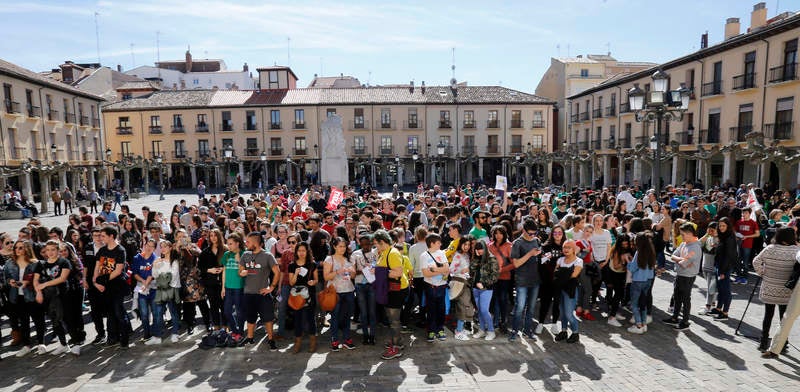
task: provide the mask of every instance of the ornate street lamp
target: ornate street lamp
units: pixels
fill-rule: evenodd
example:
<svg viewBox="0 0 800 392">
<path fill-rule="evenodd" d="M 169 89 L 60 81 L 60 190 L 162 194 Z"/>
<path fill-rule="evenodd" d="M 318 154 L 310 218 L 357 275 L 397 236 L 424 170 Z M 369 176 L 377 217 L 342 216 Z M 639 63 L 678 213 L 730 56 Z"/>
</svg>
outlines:
<svg viewBox="0 0 800 392">
<path fill-rule="evenodd" d="M 402 179 L 400 167 L 400 159 L 398 154 L 396 154 L 395 157 L 394 162 L 395 160 L 396 169 L 397 183 L 398 187 L 402 187 Z"/>
<path fill-rule="evenodd" d="M 437 156 L 439 163 L 440 176 L 440 181 L 436 181 L 443 185 L 446 180 L 445 175 L 446 177 L 445 168 L 446 162 L 444 162 L 445 146 L 441 140 L 437 145 Z"/>
<path fill-rule="evenodd" d="M 415 181 L 413 182 L 417 183 L 419 182 L 418 180 L 416 168 L 417 162 L 418 161 L 420 157 L 419 157 L 418 153 L 415 152 L 412 156 L 413 165 L 414 179 Z"/>
<path fill-rule="evenodd" d="M 263 174 L 262 183 L 262 189 L 266 194 L 267 170 L 267 166 L 266 162 L 267 158 L 267 153 L 265 149 L 260 155 L 260 159 L 262 163 Z"/>
<path fill-rule="evenodd" d="M 160 193 L 159 200 L 165 200 L 163 192 L 164 188 L 163 181 L 163 170 L 162 165 L 163 159 L 161 155 L 155 156 L 155 160 L 157 164 L 159 172 L 159 189 Z"/>
<path fill-rule="evenodd" d="M 231 145 L 227 145 L 223 147 L 223 156 L 226 163 L 225 167 L 226 187 L 230 189 L 230 179 L 229 164 L 233 159 L 233 155 L 234 151 Z"/>
<path fill-rule="evenodd" d="M 57 161 L 57 148 L 56 144 L 51 144 L 50 148 L 51 156 L 52 154 L 52 159 L 53 161 Z"/>
<path fill-rule="evenodd" d="M 287 155 L 286 160 L 285 158 L 286 163 L 286 167 L 287 181 L 288 186 L 291 190 L 292 184 L 292 171 L 291 167 L 293 162 L 292 163 L 291 155 Z"/>
<path fill-rule="evenodd" d="M 633 89 L 628 89 L 628 96 L 630 108 L 636 115 L 636 122 L 656 122 L 655 141 L 651 140 L 650 147 L 654 152 L 654 159 L 652 167 L 652 177 L 653 187 L 657 195 L 660 195 L 661 141 L 662 120 L 681 121 L 684 112 L 688 109 L 689 91 L 683 84 L 678 90 L 667 91 L 667 87 L 669 75 L 659 69 L 652 75 L 653 89 L 646 94 L 635 82 Z"/>
</svg>

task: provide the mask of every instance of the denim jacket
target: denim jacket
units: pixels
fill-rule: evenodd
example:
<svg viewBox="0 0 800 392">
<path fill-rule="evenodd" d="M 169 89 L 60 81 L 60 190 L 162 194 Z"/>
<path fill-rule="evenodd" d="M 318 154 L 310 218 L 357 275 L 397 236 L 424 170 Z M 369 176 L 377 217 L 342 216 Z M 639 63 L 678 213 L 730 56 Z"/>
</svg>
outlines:
<svg viewBox="0 0 800 392">
<path fill-rule="evenodd" d="M 6 282 L 12 280 L 19 281 L 19 267 L 16 262 L 8 262 L 5 266 L 4 273 Z M 35 302 L 35 291 L 31 285 L 23 289 L 24 295 L 25 302 Z M 19 295 L 18 288 L 7 286 L 9 301 L 13 304 L 17 303 Z M 31 261 L 24 271 L 24 275 L 33 275 L 36 263 Z"/>
</svg>

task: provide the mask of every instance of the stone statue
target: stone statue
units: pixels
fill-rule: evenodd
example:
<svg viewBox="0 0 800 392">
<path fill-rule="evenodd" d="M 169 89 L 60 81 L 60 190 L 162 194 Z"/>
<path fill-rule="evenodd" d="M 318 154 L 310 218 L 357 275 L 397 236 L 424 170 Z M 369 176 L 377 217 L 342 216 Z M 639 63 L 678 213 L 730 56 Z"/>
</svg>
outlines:
<svg viewBox="0 0 800 392">
<path fill-rule="evenodd" d="M 343 134 L 342 118 L 338 115 L 331 115 L 321 124 L 321 138 L 320 175 L 320 183 L 324 185 L 339 186 L 347 185 L 349 180 L 347 156 L 345 148 L 345 140 Z"/>
</svg>

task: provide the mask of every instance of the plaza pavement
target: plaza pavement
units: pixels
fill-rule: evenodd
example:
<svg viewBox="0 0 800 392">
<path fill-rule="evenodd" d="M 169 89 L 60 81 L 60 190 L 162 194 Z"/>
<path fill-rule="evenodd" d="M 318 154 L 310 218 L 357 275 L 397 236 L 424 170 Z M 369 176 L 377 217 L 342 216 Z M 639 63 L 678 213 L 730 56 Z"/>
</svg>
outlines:
<svg viewBox="0 0 800 392">
<path fill-rule="evenodd" d="M 794 347 L 778 360 L 762 360 L 755 341 L 733 334 L 757 279 L 746 286 L 733 285 L 734 298 L 728 322 L 716 322 L 707 317 L 692 315 L 691 330 L 678 333 L 660 322 L 670 299 L 672 275 L 667 274 L 656 280 L 654 321 L 646 335 L 632 335 L 623 329 L 609 326 L 604 321 L 582 322 L 580 344 L 554 343 L 548 327 L 534 343 L 523 339 L 511 344 L 501 335 L 494 341 L 456 341 L 449 330 L 446 342 L 426 343 L 420 330 L 409 336 L 411 342 L 400 359 L 380 361 L 381 348 L 360 346 L 360 335 L 354 334 L 357 349 L 331 353 L 327 346 L 328 334 L 321 335 L 318 354 L 292 354 L 290 341 L 279 340 L 280 352 L 269 352 L 263 339 L 256 347 L 203 350 L 196 347 L 201 335 L 181 336 L 180 343 L 152 347 L 137 343 L 142 331 L 136 330 L 136 345 L 128 351 L 84 346 L 81 357 L 30 354 L 22 359 L 15 358 L 8 344 L 8 324 L 3 325 L 3 346 L 0 350 L 0 391 L 66 390 L 95 391 L 249 390 L 376 391 L 520 391 L 529 390 L 568 391 L 800 391 L 800 351 Z M 142 204 L 167 212 L 181 197 L 192 203 L 196 195 L 167 195 L 167 200 L 161 202 L 156 195 L 128 202 L 134 212 L 139 212 Z M 763 308 L 756 295 L 744 318 L 741 335 L 759 335 Z M 693 315 L 704 302 L 702 286 L 706 283 L 698 277 L 693 298 Z M 17 230 L 24 222 L 2 221 L 3 230 Z M 67 219 L 44 217 L 42 223 L 64 225 Z M 800 343 L 800 328 L 795 328 L 790 343 Z M 379 343 L 385 339 L 387 329 L 379 327 Z M 90 322 L 87 327 L 90 341 L 95 333 Z M 133 320 L 134 329 L 139 327 L 139 320 Z M 255 337 L 264 337 L 260 330 Z"/>
</svg>

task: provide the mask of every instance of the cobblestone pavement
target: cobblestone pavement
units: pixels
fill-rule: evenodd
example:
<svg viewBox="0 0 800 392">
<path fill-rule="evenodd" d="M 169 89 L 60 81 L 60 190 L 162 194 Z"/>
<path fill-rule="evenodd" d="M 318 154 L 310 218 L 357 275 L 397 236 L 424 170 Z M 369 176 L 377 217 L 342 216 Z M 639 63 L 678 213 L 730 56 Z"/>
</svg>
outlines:
<svg viewBox="0 0 800 392">
<path fill-rule="evenodd" d="M 672 275 L 656 280 L 654 321 L 646 335 L 638 336 L 600 321 L 582 322 L 580 344 L 554 343 L 548 327 L 535 342 L 522 339 L 510 344 L 503 335 L 492 341 L 456 341 L 450 332 L 446 342 L 426 343 L 420 330 L 409 336 L 411 342 L 400 359 L 381 362 L 379 346 L 363 347 L 331 353 L 325 344 L 328 334 L 321 335 L 318 354 L 292 354 L 290 341 L 279 340 L 280 352 L 269 352 L 264 341 L 248 348 L 200 350 L 197 346 L 200 335 L 182 336 L 178 344 L 167 343 L 155 348 L 138 343 L 127 351 L 84 346 L 81 357 L 30 354 L 23 359 L 14 358 L 14 350 L 8 347 L 8 326 L 4 324 L 0 366 L 0 391 L 66 390 L 105 391 L 110 387 L 116 390 L 245 390 L 382 391 L 387 390 L 496 391 L 544 390 L 567 391 L 669 391 L 678 390 L 731 391 L 791 391 L 800 389 L 800 351 L 793 347 L 778 360 L 762 360 L 755 341 L 734 334 L 756 279 L 749 286 L 735 285 L 730 322 L 716 322 L 707 317 L 692 315 L 691 330 L 678 333 L 657 320 L 664 318 L 671 291 Z M 740 334 L 759 335 L 763 310 L 756 295 L 744 318 Z M 133 211 L 139 211 L 142 204 L 166 210 L 182 197 L 192 202 L 194 195 L 170 196 L 160 203 L 155 196 L 129 202 Z M 695 313 L 703 302 L 703 280 L 698 278 L 693 299 Z M 22 222 L 3 221 L 4 230 L 22 226 Z M 800 329 L 796 328 L 789 342 L 800 343 Z M 93 338 L 93 327 L 88 323 L 89 339 Z M 379 326 L 379 342 L 386 330 Z M 45 224 L 53 224 L 49 218 L 44 218 Z"/>
</svg>

